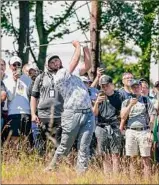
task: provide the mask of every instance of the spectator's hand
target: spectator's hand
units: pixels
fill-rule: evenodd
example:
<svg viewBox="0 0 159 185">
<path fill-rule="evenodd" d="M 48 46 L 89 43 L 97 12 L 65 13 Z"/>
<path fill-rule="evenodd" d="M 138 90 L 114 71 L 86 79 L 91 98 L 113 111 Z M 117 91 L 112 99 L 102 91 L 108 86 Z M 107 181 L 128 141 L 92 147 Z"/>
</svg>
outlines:
<svg viewBox="0 0 159 185">
<path fill-rule="evenodd" d="M 157 146 L 157 142 L 153 142 L 152 149 L 151 147 L 153 153 L 154 151 L 155 153 Z"/>
<path fill-rule="evenodd" d="M 153 133 L 149 132 L 150 133 L 146 133 L 148 134 L 147 139 L 150 144 L 152 144 L 153 140 Z"/>
<path fill-rule="evenodd" d="M 107 98 L 105 97 L 107 96 L 103 95 L 98 94 L 96 101 L 98 103 L 104 102 L 103 101 Z"/>
<path fill-rule="evenodd" d="M 125 126 L 121 125 L 119 127 L 120 132 L 123 133 L 124 127 Z"/>
<path fill-rule="evenodd" d="M 133 106 L 138 102 L 138 99 L 136 98 L 131 98 L 130 101 L 130 105 Z"/>
<path fill-rule="evenodd" d="M 0 78 L 2 79 L 4 75 L 4 71 L 2 70 L 0 70 Z"/>
<path fill-rule="evenodd" d="M 13 72 L 13 78 L 16 82 L 19 77 L 20 79 L 20 75 L 15 72 L 17 71 Z"/>
<path fill-rule="evenodd" d="M 40 121 L 37 115 L 35 114 L 33 115 L 32 116 L 32 122 L 34 122 L 38 124 L 40 123 Z"/>
<path fill-rule="evenodd" d="M 80 45 L 79 41 L 75 41 L 77 40 L 73 41 L 72 42 L 72 43 L 75 48 L 79 46 L 80 46 Z"/>
<path fill-rule="evenodd" d="M 97 77 L 100 78 L 104 71 L 104 69 L 102 68 L 97 68 Z"/>
</svg>

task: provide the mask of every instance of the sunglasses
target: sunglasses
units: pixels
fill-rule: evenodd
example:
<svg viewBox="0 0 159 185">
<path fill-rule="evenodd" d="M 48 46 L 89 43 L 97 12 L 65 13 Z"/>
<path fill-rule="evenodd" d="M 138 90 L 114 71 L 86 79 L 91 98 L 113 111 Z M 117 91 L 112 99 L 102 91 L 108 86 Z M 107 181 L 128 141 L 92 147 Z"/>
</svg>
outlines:
<svg viewBox="0 0 159 185">
<path fill-rule="evenodd" d="M 13 66 L 16 67 L 21 67 L 21 65 L 18 61 L 18 63 L 14 63 Z"/>
<path fill-rule="evenodd" d="M 133 77 L 125 77 L 122 79 L 133 79 Z"/>
</svg>

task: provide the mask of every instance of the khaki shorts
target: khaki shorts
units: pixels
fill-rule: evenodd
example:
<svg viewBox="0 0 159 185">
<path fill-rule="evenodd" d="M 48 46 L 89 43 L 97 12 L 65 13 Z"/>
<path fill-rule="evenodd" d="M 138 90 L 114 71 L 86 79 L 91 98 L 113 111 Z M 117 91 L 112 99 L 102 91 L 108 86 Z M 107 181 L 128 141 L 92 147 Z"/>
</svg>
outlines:
<svg viewBox="0 0 159 185">
<path fill-rule="evenodd" d="M 140 156 L 145 157 L 151 156 L 150 155 L 150 154 L 152 143 L 148 141 L 150 132 L 149 130 L 137 131 L 138 130 L 127 129 L 125 133 L 126 142 L 125 146 L 126 150 L 126 155 L 129 156 L 135 156 L 140 154 Z"/>
</svg>

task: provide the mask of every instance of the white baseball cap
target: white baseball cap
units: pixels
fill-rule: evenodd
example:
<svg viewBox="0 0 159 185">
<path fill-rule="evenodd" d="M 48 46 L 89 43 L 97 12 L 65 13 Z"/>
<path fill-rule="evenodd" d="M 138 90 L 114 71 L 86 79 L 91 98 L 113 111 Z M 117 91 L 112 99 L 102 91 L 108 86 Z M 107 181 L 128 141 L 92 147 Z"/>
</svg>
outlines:
<svg viewBox="0 0 159 185">
<path fill-rule="evenodd" d="M 39 71 L 39 69 L 37 65 L 35 64 L 37 63 L 31 63 L 33 64 L 28 64 L 28 71 L 32 69 L 36 70 L 34 71 Z"/>
<path fill-rule="evenodd" d="M 18 63 L 22 64 L 22 60 L 17 56 L 13 56 L 12 58 L 11 56 L 11 60 L 10 58 L 9 64 L 12 65 L 16 62 L 20 62 Z"/>
<path fill-rule="evenodd" d="M 84 76 L 82 76 L 80 77 L 83 82 L 87 82 L 88 83 L 92 81 L 88 78 L 89 77 Z"/>
</svg>

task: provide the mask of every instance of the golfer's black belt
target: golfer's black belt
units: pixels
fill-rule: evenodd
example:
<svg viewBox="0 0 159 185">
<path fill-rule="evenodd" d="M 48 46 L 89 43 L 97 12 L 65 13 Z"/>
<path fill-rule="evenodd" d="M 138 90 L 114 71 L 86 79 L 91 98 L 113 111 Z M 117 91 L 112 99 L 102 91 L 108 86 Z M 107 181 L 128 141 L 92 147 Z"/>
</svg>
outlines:
<svg viewBox="0 0 159 185">
<path fill-rule="evenodd" d="M 73 111 L 76 113 L 83 113 L 84 114 L 92 112 L 91 108 L 87 108 L 89 109 L 77 109 Z"/>
<path fill-rule="evenodd" d="M 127 129 L 129 129 L 139 131 L 147 130 L 151 127 L 146 126 L 148 127 L 136 128 L 127 127 Z"/>
</svg>

